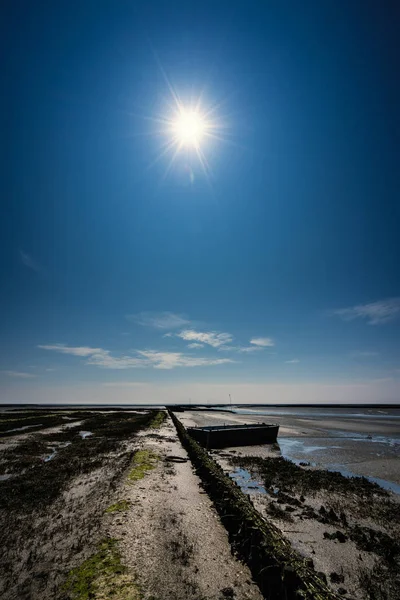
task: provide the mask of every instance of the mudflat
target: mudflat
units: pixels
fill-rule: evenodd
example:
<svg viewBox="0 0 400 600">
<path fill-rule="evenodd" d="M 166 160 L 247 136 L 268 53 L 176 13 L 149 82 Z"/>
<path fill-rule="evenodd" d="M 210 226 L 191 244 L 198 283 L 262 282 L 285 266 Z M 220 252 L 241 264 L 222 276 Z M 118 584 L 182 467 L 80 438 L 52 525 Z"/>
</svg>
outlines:
<svg viewBox="0 0 400 600">
<path fill-rule="evenodd" d="M 127 411 L 65 410 L 52 413 L 45 409 L 2 412 L 0 447 L 0 541 L 2 552 L 0 567 L 0 597 L 4 600 L 79 600 L 113 598 L 117 600 L 158 600 L 165 599 L 220 600 L 224 598 L 258 600 L 262 598 L 248 568 L 232 555 L 227 534 L 178 440 L 175 429 L 165 411 Z"/>
<path fill-rule="evenodd" d="M 339 595 L 360 600 L 393 600 L 400 597 L 400 504 L 400 473 L 398 420 L 377 416 L 360 417 L 331 415 L 331 411 L 324 417 L 320 414 L 290 414 L 257 414 L 255 410 L 245 414 L 208 411 L 188 411 L 179 416 L 186 426 L 202 426 L 214 424 L 269 422 L 280 423 L 277 445 L 235 447 L 211 451 L 212 456 L 252 500 L 258 511 L 279 529 L 295 550 L 310 561 Z"/>
<path fill-rule="evenodd" d="M 214 424 L 237 424 L 266 422 L 280 425 L 278 440 L 282 456 L 295 461 L 307 461 L 325 468 L 333 468 L 347 473 L 382 479 L 382 486 L 388 481 L 389 488 L 400 492 L 400 410 L 396 408 L 383 411 L 366 409 L 348 410 L 317 407 L 319 409 L 267 409 L 261 410 L 256 408 L 248 410 L 238 409 L 234 412 L 202 411 L 185 411 L 181 421 L 188 426 L 202 426 Z"/>
</svg>

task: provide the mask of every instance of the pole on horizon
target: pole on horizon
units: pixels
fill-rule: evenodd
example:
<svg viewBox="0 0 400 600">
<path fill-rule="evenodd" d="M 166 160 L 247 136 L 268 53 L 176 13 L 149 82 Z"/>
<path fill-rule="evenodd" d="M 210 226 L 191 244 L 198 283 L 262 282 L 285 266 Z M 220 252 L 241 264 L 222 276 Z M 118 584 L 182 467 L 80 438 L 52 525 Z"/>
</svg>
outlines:
<svg viewBox="0 0 400 600">
<path fill-rule="evenodd" d="M 232 405 L 231 394 L 229 394 L 230 404 L 231 412 L 232 410 Z"/>
</svg>

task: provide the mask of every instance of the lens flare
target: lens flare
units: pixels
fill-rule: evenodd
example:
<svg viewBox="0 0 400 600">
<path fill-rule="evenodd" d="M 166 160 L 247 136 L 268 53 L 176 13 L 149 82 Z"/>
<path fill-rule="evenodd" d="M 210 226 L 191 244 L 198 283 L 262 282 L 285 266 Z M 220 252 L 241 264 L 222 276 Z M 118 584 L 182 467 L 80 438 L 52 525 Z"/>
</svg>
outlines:
<svg viewBox="0 0 400 600">
<path fill-rule="evenodd" d="M 170 156 L 163 178 L 166 178 L 174 164 L 179 163 L 189 167 L 190 181 L 193 185 L 195 179 L 196 163 L 200 167 L 209 183 L 211 183 L 211 170 L 204 151 L 212 151 L 211 143 L 222 142 L 232 143 L 228 136 L 230 126 L 219 114 L 221 106 L 227 101 L 222 99 L 219 103 L 210 104 L 204 100 L 204 89 L 199 91 L 197 98 L 190 94 L 190 99 L 184 100 L 171 83 L 155 52 L 154 55 L 161 73 L 164 79 L 168 93 L 164 100 L 164 109 L 157 115 L 149 115 L 144 117 L 159 127 L 144 135 L 160 135 L 164 137 L 159 153 L 148 167 L 150 168 L 165 157 Z"/>
</svg>

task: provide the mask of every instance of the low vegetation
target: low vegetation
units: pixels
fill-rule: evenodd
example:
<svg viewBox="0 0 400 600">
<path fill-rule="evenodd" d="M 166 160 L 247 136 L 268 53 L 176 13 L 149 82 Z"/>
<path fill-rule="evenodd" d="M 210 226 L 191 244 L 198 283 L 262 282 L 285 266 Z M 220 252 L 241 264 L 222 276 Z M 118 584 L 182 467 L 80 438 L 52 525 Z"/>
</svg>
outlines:
<svg viewBox="0 0 400 600">
<path fill-rule="evenodd" d="M 149 427 L 149 428 L 154 429 L 159 429 L 163 424 L 168 414 L 164 411 L 158 411 L 157 413 L 151 421 Z"/>
<path fill-rule="evenodd" d="M 128 511 L 131 505 L 131 503 L 127 500 L 125 498 L 114 503 L 107 508 L 105 512 L 107 513 L 124 512 Z"/>
<path fill-rule="evenodd" d="M 150 470 L 154 469 L 159 458 L 157 454 L 147 449 L 143 449 L 136 452 L 133 458 L 132 467 L 129 472 L 128 476 L 128 480 L 132 482 L 142 479 Z"/>
<path fill-rule="evenodd" d="M 117 540 L 109 538 L 101 542 L 97 552 L 85 561 L 78 567 L 70 571 L 64 589 L 72 600 L 140 600 L 142 597 L 139 587 L 132 576 L 121 562 L 121 558 L 119 553 Z"/>
</svg>

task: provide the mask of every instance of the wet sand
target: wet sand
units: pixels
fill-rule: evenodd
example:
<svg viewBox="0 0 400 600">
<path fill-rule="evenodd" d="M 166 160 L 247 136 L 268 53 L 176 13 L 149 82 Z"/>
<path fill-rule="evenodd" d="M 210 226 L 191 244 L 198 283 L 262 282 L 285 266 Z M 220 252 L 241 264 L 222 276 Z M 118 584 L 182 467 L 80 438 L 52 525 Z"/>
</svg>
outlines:
<svg viewBox="0 0 400 600">
<path fill-rule="evenodd" d="M 315 414 L 297 416 L 291 411 L 286 414 L 260 414 L 254 411 L 244 414 L 213 411 L 187 411 L 182 413 L 181 420 L 187 426 L 198 426 L 266 422 L 279 424 L 278 441 L 282 455 L 296 462 L 307 461 L 318 467 L 338 470 L 346 474 L 353 474 L 378 479 L 380 484 L 400 494 L 400 419 L 391 419 L 385 416 L 375 415 L 357 418 L 349 415 L 331 416 L 332 411 L 326 408 L 327 418 L 321 417 L 321 409 Z"/>
<path fill-rule="evenodd" d="M 265 489 L 261 473 L 257 471 L 257 463 L 248 469 L 238 465 L 243 457 L 257 457 L 273 459 L 283 456 L 298 464 L 307 465 L 303 470 L 316 468 L 341 471 L 345 475 L 364 475 L 371 479 L 375 476 L 383 488 L 387 482 L 391 489 L 400 489 L 400 468 L 397 424 L 381 420 L 376 427 L 373 418 L 360 422 L 355 418 L 298 417 L 292 414 L 271 416 L 207 411 L 202 412 L 188 411 L 178 415 L 184 426 L 198 426 L 266 422 L 278 422 L 280 426 L 278 440 L 279 446 L 273 445 L 238 447 L 211 451 L 212 456 L 252 500 L 255 507 L 266 519 L 278 527 L 291 544 L 300 554 L 313 562 L 316 570 L 324 573 L 333 590 L 357 600 L 369 598 L 397 598 L 399 587 L 392 572 L 387 572 L 388 564 L 370 549 L 363 549 L 358 542 L 351 538 L 353 531 L 378 531 L 397 540 L 400 532 L 398 522 L 382 521 L 374 515 L 382 500 L 374 497 L 367 501 L 352 494 L 346 494 L 341 490 L 330 491 Z M 332 521 L 324 517 L 332 509 L 335 515 L 346 514 L 346 521 L 344 525 L 336 515 Z M 368 586 L 376 586 L 379 591 L 377 595 L 367 593 Z M 400 502 L 400 496 L 390 491 L 390 497 L 395 503 Z M 338 530 L 343 533 L 342 540 L 334 539 Z M 393 589 L 386 591 L 386 581 L 392 582 Z"/>
</svg>

